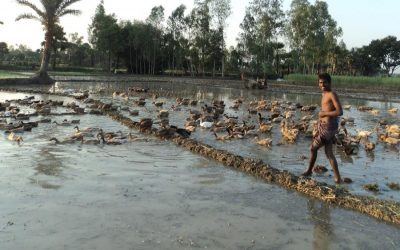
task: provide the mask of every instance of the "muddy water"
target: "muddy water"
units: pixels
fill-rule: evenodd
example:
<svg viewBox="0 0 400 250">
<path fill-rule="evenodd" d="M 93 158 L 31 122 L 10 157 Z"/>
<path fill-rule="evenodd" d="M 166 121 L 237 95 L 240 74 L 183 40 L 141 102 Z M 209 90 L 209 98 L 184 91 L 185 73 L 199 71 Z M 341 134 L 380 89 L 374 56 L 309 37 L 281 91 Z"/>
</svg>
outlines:
<svg viewBox="0 0 400 250">
<path fill-rule="evenodd" d="M 382 223 L 360 214 L 329 206 L 225 167 L 215 162 L 183 150 L 168 142 L 131 132 L 142 139 L 116 146 L 106 145 L 56 145 L 49 143 L 48 139 L 54 136 L 61 138 L 71 135 L 73 131 L 72 127 L 41 123 L 38 128 L 23 134 L 24 142 L 20 145 L 7 140 L 5 134 L 0 139 L 0 196 L 4 200 L 0 204 L 0 244 L 2 249 L 201 249 L 397 249 L 399 244 L 399 227 Z M 198 130 L 192 137 L 240 154 L 262 159 L 277 167 L 300 172 L 307 163 L 297 159 L 299 155 L 307 154 L 306 148 L 308 141 L 304 138 L 294 145 L 283 144 L 278 146 L 278 130 L 273 131 L 274 143 L 272 150 L 256 147 L 251 140 L 236 142 L 216 142 L 208 130 Z M 395 170 L 399 152 L 379 144 L 373 160 L 361 150 L 357 157 L 342 159 L 337 151 L 342 173 L 355 181 L 347 187 L 354 192 L 363 192 L 361 186 L 363 182 L 372 182 L 376 178 L 379 182 L 398 181 Z M 259 98 L 260 92 L 196 86 L 187 89 L 162 85 L 167 108 L 173 103 L 176 96 L 195 97 L 206 102 L 212 99 L 225 100 L 228 107 L 234 98 L 241 97 L 248 99 Z M 53 116 L 53 120 L 80 119 L 80 128 L 101 126 L 104 130 L 129 132 L 125 127 L 103 116 L 85 115 L 80 117 L 66 116 Z M 294 100 L 304 103 L 318 103 L 319 96 L 264 94 L 269 98 Z M 344 115 L 356 116 L 356 127 L 367 128 L 375 123 L 368 113 L 360 113 L 353 109 Z M 187 116 L 184 112 L 171 113 L 171 124 L 181 125 Z M 94 96 L 121 105 L 132 105 L 129 101 L 113 99 L 107 94 Z M 398 200 L 398 193 L 389 190 L 376 194 L 367 194 Z M 154 116 L 155 109 L 150 104 L 140 111 L 142 117 Z M 26 94 L 0 93 L 0 100 L 21 98 Z M 88 84 L 66 84 L 60 89 L 88 89 Z M 102 88 L 115 89 L 111 84 L 97 84 L 90 87 L 91 91 Z M 245 108 L 239 111 L 227 110 L 232 115 L 248 116 Z M 396 103 L 370 103 L 378 107 L 396 106 Z M 313 177 L 330 183 L 332 178 L 327 175 Z M 368 102 L 357 100 L 341 100 L 355 105 Z M 319 163 L 323 164 L 327 161 L 321 155 Z M 43 94 L 35 98 L 49 98 Z M 147 84 L 155 89 L 157 85 Z M 248 117 L 249 122 L 256 118 Z M 380 116 L 389 115 L 382 112 Z"/>
</svg>

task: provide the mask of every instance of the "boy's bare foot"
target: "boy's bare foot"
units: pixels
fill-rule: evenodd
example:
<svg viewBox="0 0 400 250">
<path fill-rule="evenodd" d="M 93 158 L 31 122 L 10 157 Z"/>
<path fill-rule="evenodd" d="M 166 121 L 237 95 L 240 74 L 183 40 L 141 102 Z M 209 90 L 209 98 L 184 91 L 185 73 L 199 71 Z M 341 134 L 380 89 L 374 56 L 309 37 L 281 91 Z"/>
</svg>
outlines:
<svg viewBox="0 0 400 250">
<path fill-rule="evenodd" d="M 303 176 L 308 177 L 312 175 L 312 171 L 308 171 L 308 170 L 304 172 L 300 175 Z"/>
<path fill-rule="evenodd" d="M 344 183 L 343 182 L 341 178 L 337 179 L 335 179 L 335 183 L 338 184 Z"/>
</svg>

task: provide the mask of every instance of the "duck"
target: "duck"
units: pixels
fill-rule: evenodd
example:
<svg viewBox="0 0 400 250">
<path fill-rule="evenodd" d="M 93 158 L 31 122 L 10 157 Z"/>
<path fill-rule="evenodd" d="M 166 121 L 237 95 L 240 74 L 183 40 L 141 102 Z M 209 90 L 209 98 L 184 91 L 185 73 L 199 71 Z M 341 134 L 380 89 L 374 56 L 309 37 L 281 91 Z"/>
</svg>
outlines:
<svg viewBox="0 0 400 250">
<path fill-rule="evenodd" d="M 345 116 L 347 117 L 342 117 L 342 121 L 344 121 L 346 123 L 354 123 L 355 119 L 353 117 Z"/>
<path fill-rule="evenodd" d="M 49 118 L 44 118 L 39 120 L 38 119 L 38 123 L 50 123 L 51 121 L 51 119 Z"/>
<path fill-rule="evenodd" d="M 228 124 L 234 125 L 238 123 L 238 117 L 236 116 L 229 116 L 226 114 L 222 115 L 224 116 L 224 121 L 227 125 Z"/>
<path fill-rule="evenodd" d="M 102 135 L 100 134 L 102 133 L 98 133 L 96 137 L 96 139 L 84 139 L 83 135 L 81 138 L 81 144 L 94 145 L 100 144 L 101 143 L 100 139 Z"/>
<path fill-rule="evenodd" d="M 169 111 L 164 109 L 163 109 L 159 111 L 158 116 L 160 118 L 168 118 L 169 116 Z"/>
<path fill-rule="evenodd" d="M 112 95 L 114 99 L 116 97 L 117 97 L 122 93 L 119 91 L 114 91 Z"/>
<path fill-rule="evenodd" d="M 273 117 L 272 122 L 276 123 L 280 123 L 283 119 L 283 117 L 279 116 L 274 118 Z"/>
<path fill-rule="evenodd" d="M 258 112 L 259 111 L 255 108 L 256 109 L 250 108 L 248 108 L 249 115 L 250 114 L 257 114 Z"/>
<path fill-rule="evenodd" d="M 395 124 L 393 125 L 386 125 L 385 127 L 386 131 L 389 135 L 393 133 L 397 133 L 398 134 L 400 133 L 400 129 L 399 125 Z"/>
<path fill-rule="evenodd" d="M 386 111 L 390 112 L 388 113 L 397 113 L 398 112 L 398 108 L 392 108 Z"/>
<path fill-rule="evenodd" d="M 165 102 L 158 101 L 157 102 L 153 102 L 153 104 L 157 107 L 162 107 L 164 103 Z"/>
<path fill-rule="evenodd" d="M 18 136 L 13 132 L 12 132 L 8 135 L 7 139 L 11 141 L 16 141 L 19 145 L 23 140 L 22 136 Z"/>
<path fill-rule="evenodd" d="M 133 141 L 133 139 L 130 139 L 129 136 L 129 134 L 127 138 L 123 139 L 112 138 L 108 140 L 107 141 L 102 133 L 99 133 L 97 139 L 99 143 L 101 143 L 109 145 L 120 145 L 128 141 L 128 140 Z M 97 144 L 97 142 L 93 142 L 95 141 L 92 142 Z M 132 134 L 131 137 L 133 137 Z"/>
<path fill-rule="evenodd" d="M 224 135 L 219 135 L 214 131 L 212 132 L 216 139 L 217 140 L 223 141 L 231 139 L 232 137 L 229 133 Z"/>
<path fill-rule="evenodd" d="M 177 126 L 171 125 L 170 128 L 175 130 L 175 134 L 176 132 L 181 138 L 185 138 L 185 139 L 190 137 L 192 131 L 188 130 L 185 128 L 178 128 Z"/>
<path fill-rule="evenodd" d="M 271 131 L 273 127 L 273 125 L 272 124 L 264 123 L 260 123 L 259 126 L 259 131 L 262 133 L 272 132 Z"/>
<path fill-rule="evenodd" d="M 314 115 L 305 115 L 301 117 L 301 120 L 304 121 L 311 121 L 313 119 Z"/>
<path fill-rule="evenodd" d="M 14 127 L 10 127 L 4 132 L 7 133 L 23 133 L 25 131 L 31 131 L 32 128 L 22 126 L 16 127 L 12 126 Z"/>
<path fill-rule="evenodd" d="M 281 125 L 281 132 L 284 139 L 292 143 L 296 141 L 299 131 L 298 129 L 294 128 L 289 128 L 286 123 L 285 120 Z"/>
<path fill-rule="evenodd" d="M 170 109 L 174 111 L 181 111 L 182 110 L 180 106 L 181 105 L 173 105 L 175 104 L 171 105 Z"/>
<path fill-rule="evenodd" d="M 132 116 L 138 116 L 139 114 L 139 110 L 128 110 L 129 114 Z"/>
<path fill-rule="evenodd" d="M 357 136 L 358 138 L 367 139 L 372 133 L 371 131 L 363 130 L 356 129 L 358 130 L 356 130 L 357 132 Z"/>
<path fill-rule="evenodd" d="M 126 139 L 127 137 L 128 136 L 124 136 L 121 130 L 120 130 L 116 132 L 105 132 L 101 129 L 99 133 L 103 136 L 106 140 L 114 138 L 122 138 Z"/>
<path fill-rule="evenodd" d="M 242 139 L 243 139 L 245 135 L 244 131 L 236 131 L 231 127 L 233 126 L 228 126 L 226 129 L 228 133 L 231 137 L 231 138 Z"/>
<path fill-rule="evenodd" d="M 376 146 L 375 143 L 371 142 L 366 142 L 364 145 L 365 150 L 368 152 L 370 152 L 374 150 Z"/>
<path fill-rule="evenodd" d="M 214 109 L 214 107 L 212 106 L 208 106 L 207 104 L 203 104 L 205 105 L 201 107 L 202 111 L 205 113 L 212 113 Z"/>
<path fill-rule="evenodd" d="M 350 136 L 346 136 L 341 142 L 342 143 L 338 145 L 339 149 L 340 147 L 346 155 L 353 155 L 357 154 L 359 150 L 359 146 L 361 139 L 362 138 L 354 138 Z"/>
<path fill-rule="evenodd" d="M 200 117 L 197 121 L 199 122 L 200 127 L 205 128 L 210 128 L 214 126 L 214 123 L 212 122 L 207 121 L 203 121 L 202 117 L 201 119 Z"/>
<path fill-rule="evenodd" d="M 343 144 L 341 147 L 343 151 L 346 155 L 356 155 L 358 153 L 359 149 L 359 148 L 358 144 Z"/>
<path fill-rule="evenodd" d="M 89 127 L 81 129 L 76 125 L 74 128 L 75 129 L 79 132 L 99 132 L 103 129 L 96 127 Z"/>
<path fill-rule="evenodd" d="M 293 111 L 285 111 L 284 113 L 284 117 L 285 119 L 289 119 L 295 116 L 295 112 Z"/>
<path fill-rule="evenodd" d="M 142 106 L 141 107 L 145 106 L 146 102 L 145 100 L 137 100 L 133 102 L 138 106 Z"/>
<path fill-rule="evenodd" d="M 65 119 L 60 123 L 56 122 L 58 121 L 54 121 L 52 122 L 58 126 L 70 126 L 73 124 L 71 122 Z"/>
<path fill-rule="evenodd" d="M 379 115 L 380 111 L 381 110 L 375 109 L 373 109 L 369 111 L 371 114 L 375 115 Z"/>
<path fill-rule="evenodd" d="M 348 105 L 350 104 L 347 105 L 343 105 L 343 109 L 348 110 L 350 110 L 352 106 L 353 105 Z"/>
<path fill-rule="evenodd" d="M 400 143 L 400 139 L 395 138 L 388 136 L 387 132 L 383 138 L 380 138 L 386 143 L 392 145 L 396 145 Z"/>
<path fill-rule="evenodd" d="M 258 145 L 265 146 L 270 148 L 272 145 L 272 139 L 270 138 L 265 138 L 263 139 L 257 139 L 256 142 Z"/>
<path fill-rule="evenodd" d="M 139 129 L 142 133 L 143 132 L 147 130 L 150 130 L 151 129 L 153 124 L 153 120 L 150 118 L 142 118 L 139 123 Z"/>
<path fill-rule="evenodd" d="M 62 141 L 59 140 L 55 137 L 53 137 L 48 140 L 56 144 L 68 144 L 75 143 L 76 141 L 75 139 L 69 138 L 66 139 Z"/>
<path fill-rule="evenodd" d="M 179 105 L 188 106 L 190 102 L 190 99 L 188 98 L 182 98 L 178 99 L 177 97 L 177 104 Z"/>
<path fill-rule="evenodd" d="M 258 120 L 259 124 L 260 124 L 266 121 L 267 119 L 264 117 L 262 117 L 262 114 L 258 112 Z"/>
</svg>

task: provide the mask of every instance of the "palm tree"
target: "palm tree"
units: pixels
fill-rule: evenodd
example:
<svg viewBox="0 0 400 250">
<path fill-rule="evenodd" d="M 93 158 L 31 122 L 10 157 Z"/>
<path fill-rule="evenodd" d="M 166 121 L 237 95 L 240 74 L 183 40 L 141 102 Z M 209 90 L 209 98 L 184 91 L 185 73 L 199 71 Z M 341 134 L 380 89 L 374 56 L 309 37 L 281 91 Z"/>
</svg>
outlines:
<svg viewBox="0 0 400 250">
<path fill-rule="evenodd" d="M 42 6 L 42 10 L 32 3 L 26 0 L 16 0 L 18 4 L 29 7 L 30 9 L 34 11 L 36 15 L 29 13 L 22 14 L 17 17 L 16 21 L 23 19 L 32 19 L 38 21 L 43 25 L 45 33 L 45 41 L 40 70 L 39 71 L 36 76 L 41 82 L 53 82 L 53 80 L 49 77 L 47 72 L 50 59 L 50 55 L 53 43 L 53 37 L 55 30 L 56 25 L 58 25 L 61 17 L 70 14 L 75 15 L 79 15 L 81 11 L 72 9 L 68 9 L 71 5 L 81 0 L 39 0 Z"/>
</svg>

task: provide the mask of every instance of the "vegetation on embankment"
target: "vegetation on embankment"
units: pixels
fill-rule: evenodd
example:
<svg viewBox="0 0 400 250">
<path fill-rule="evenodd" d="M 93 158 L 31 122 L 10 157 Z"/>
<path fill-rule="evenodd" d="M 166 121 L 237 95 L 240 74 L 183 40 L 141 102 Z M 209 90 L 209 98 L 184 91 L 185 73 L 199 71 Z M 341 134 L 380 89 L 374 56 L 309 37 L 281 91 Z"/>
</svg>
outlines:
<svg viewBox="0 0 400 250">
<path fill-rule="evenodd" d="M 28 76 L 29 75 L 20 72 L 12 71 L 6 71 L 0 70 L 0 79 L 17 78 L 27 78 Z"/>
<path fill-rule="evenodd" d="M 101 70 L 94 68 L 65 68 L 55 71 L 49 71 L 49 74 L 51 77 L 56 76 L 86 76 L 107 75 L 107 73 L 101 71 Z M 8 70 L 0 70 L 0 79 L 15 78 L 27 78 L 32 76 L 37 72 L 26 70 L 22 71 Z"/>
<path fill-rule="evenodd" d="M 335 87 L 352 88 L 391 88 L 400 89 L 400 77 L 377 77 L 355 76 L 333 75 L 332 78 L 332 83 Z M 317 75 L 303 74 L 290 74 L 285 76 L 285 80 L 297 83 L 301 85 L 316 85 L 318 80 Z"/>
</svg>

